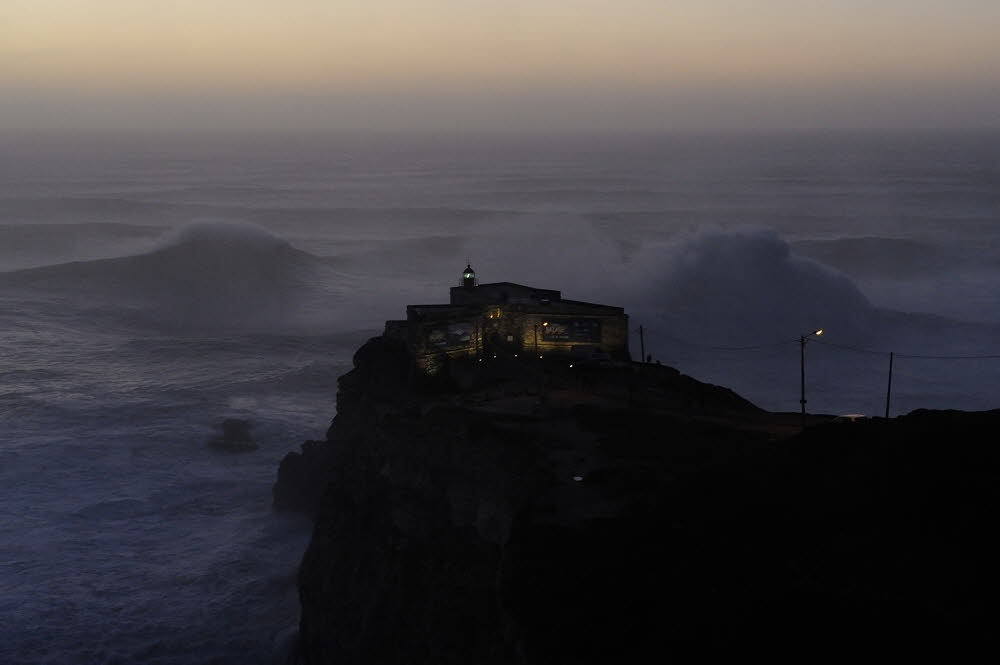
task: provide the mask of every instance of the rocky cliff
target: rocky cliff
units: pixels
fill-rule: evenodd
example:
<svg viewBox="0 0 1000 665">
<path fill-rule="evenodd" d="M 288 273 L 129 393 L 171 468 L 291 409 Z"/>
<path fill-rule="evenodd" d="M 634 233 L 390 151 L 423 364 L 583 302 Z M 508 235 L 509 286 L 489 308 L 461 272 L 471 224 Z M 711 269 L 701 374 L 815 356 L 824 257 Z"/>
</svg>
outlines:
<svg viewBox="0 0 1000 665">
<path fill-rule="evenodd" d="M 900 419 L 817 425 L 791 437 L 795 423 L 761 411 L 725 388 L 704 385 L 667 368 L 643 366 L 582 367 L 503 360 L 454 364 L 433 380 L 413 377 L 402 349 L 378 337 L 357 351 L 354 368 L 339 381 L 338 412 L 324 442 L 309 442 L 281 463 L 274 503 L 315 515 L 315 530 L 298 575 L 302 608 L 300 650 L 303 663 L 443 665 L 661 662 L 683 656 L 730 652 L 825 653 L 875 644 L 898 652 L 905 646 L 955 648 L 986 643 L 993 629 L 990 604 L 998 583 L 991 529 L 998 503 L 998 454 L 993 443 L 1000 413 L 916 412 Z"/>
</svg>

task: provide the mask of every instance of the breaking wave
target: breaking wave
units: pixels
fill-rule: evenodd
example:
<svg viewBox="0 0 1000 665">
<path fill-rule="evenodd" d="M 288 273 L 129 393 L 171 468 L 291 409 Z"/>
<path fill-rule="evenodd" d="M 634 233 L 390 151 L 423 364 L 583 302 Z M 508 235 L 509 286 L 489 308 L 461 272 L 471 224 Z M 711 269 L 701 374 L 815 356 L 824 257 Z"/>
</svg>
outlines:
<svg viewBox="0 0 1000 665">
<path fill-rule="evenodd" d="M 259 227 L 242 223 L 220 222 L 191 223 L 168 233 L 152 251 L 132 256 L 69 263 L 0 274 L 0 286 L 71 295 L 75 301 L 86 300 L 94 307 L 117 307 L 140 313 L 139 317 L 151 317 L 159 323 L 215 327 L 240 326 L 278 322 L 336 298 L 343 280 L 327 262 L 292 246 L 286 241 Z"/>
<path fill-rule="evenodd" d="M 786 241 L 772 230 L 707 231 L 683 236 L 669 245 L 645 253 L 637 258 L 638 274 L 648 285 L 645 292 L 656 314 L 669 322 L 670 329 L 689 338 L 717 344 L 752 343 L 783 338 L 835 324 L 840 331 L 861 335 L 870 325 L 873 308 L 861 290 L 846 275 L 813 260 L 794 255 Z"/>
</svg>

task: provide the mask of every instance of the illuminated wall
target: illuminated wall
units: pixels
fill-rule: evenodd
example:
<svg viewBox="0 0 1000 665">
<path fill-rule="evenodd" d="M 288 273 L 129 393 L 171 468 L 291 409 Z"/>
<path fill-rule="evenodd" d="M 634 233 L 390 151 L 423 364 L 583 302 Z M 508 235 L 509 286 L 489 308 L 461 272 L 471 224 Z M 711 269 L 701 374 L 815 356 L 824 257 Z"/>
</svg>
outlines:
<svg viewBox="0 0 1000 665">
<path fill-rule="evenodd" d="M 475 318 L 449 318 L 409 321 L 407 335 L 408 345 L 417 365 L 429 373 L 436 373 L 446 358 L 504 356 L 570 354 L 581 347 L 603 352 L 617 360 L 630 360 L 628 348 L 628 318 L 624 313 L 612 315 L 613 308 L 581 304 L 576 312 L 549 313 L 527 312 L 519 305 L 485 307 Z M 393 327 L 393 334 L 400 334 Z"/>
</svg>

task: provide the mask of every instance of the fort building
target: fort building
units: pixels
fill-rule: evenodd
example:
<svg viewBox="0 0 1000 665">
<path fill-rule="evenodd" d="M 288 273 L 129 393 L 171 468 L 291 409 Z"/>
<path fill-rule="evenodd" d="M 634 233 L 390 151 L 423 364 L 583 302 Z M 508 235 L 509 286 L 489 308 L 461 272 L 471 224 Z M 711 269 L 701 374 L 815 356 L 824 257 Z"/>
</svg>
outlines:
<svg viewBox="0 0 1000 665">
<path fill-rule="evenodd" d="M 416 366 L 434 374 L 447 359 L 461 357 L 491 358 L 495 356 L 540 357 L 559 355 L 629 361 L 628 336 L 628 317 L 620 307 L 563 299 L 560 291 L 536 288 L 510 282 L 480 284 L 471 265 L 467 265 L 458 286 L 451 288 L 449 304 L 408 305 L 406 320 L 387 321 L 384 335 L 404 342 Z"/>
</svg>

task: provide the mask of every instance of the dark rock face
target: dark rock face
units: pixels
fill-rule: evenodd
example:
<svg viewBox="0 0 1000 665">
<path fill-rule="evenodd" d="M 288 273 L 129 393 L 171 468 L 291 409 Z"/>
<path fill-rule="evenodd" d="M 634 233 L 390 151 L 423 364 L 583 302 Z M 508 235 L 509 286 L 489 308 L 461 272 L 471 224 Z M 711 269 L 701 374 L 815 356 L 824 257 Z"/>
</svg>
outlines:
<svg viewBox="0 0 1000 665">
<path fill-rule="evenodd" d="M 305 663 L 442 665 L 664 662 L 677 658 L 734 653 L 796 654 L 805 659 L 872 646 L 899 652 L 937 648 L 957 650 L 990 641 L 998 550 L 990 531 L 998 503 L 999 453 L 993 444 L 1000 413 L 916 412 L 903 418 L 816 426 L 783 441 L 768 434 L 768 416 L 730 392 L 665 371 L 616 393 L 614 376 L 599 385 L 550 375 L 541 393 L 534 378 L 460 389 L 446 383 L 414 388 L 402 350 L 376 337 L 357 352 L 354 369 L 339 381 L 338 412 L 325 442 L 311 442 L 281 463 L 275 503 L 315 514 L 315 532 L 300 569 L 301 653 Z M 453 383 L 475 384 L 457 369 Z M 685 417 L 697 409 L 719 417 Z"/>
<path fill-rule="evenodd" d="M 314 517 L 330 477 L 331 451 L 325 442 L 309 440 L 302 444 L 302 452 L 290 452 L 280 463 L 278 471 L 278 480 L 273 489 L 274 504 L 276 508 L 301 512 Z"/>
<path fill-rule="evenodd" d="M 257 450 L 259 446 L 254 440 L 250 432 L 252 426 L 250 422 L 240 419 L 225 419 L 222 423 L 222 435 L 212 438 L 209 442 L 209 446 L 229 452 L 246 452 Z"/>
</svg>

